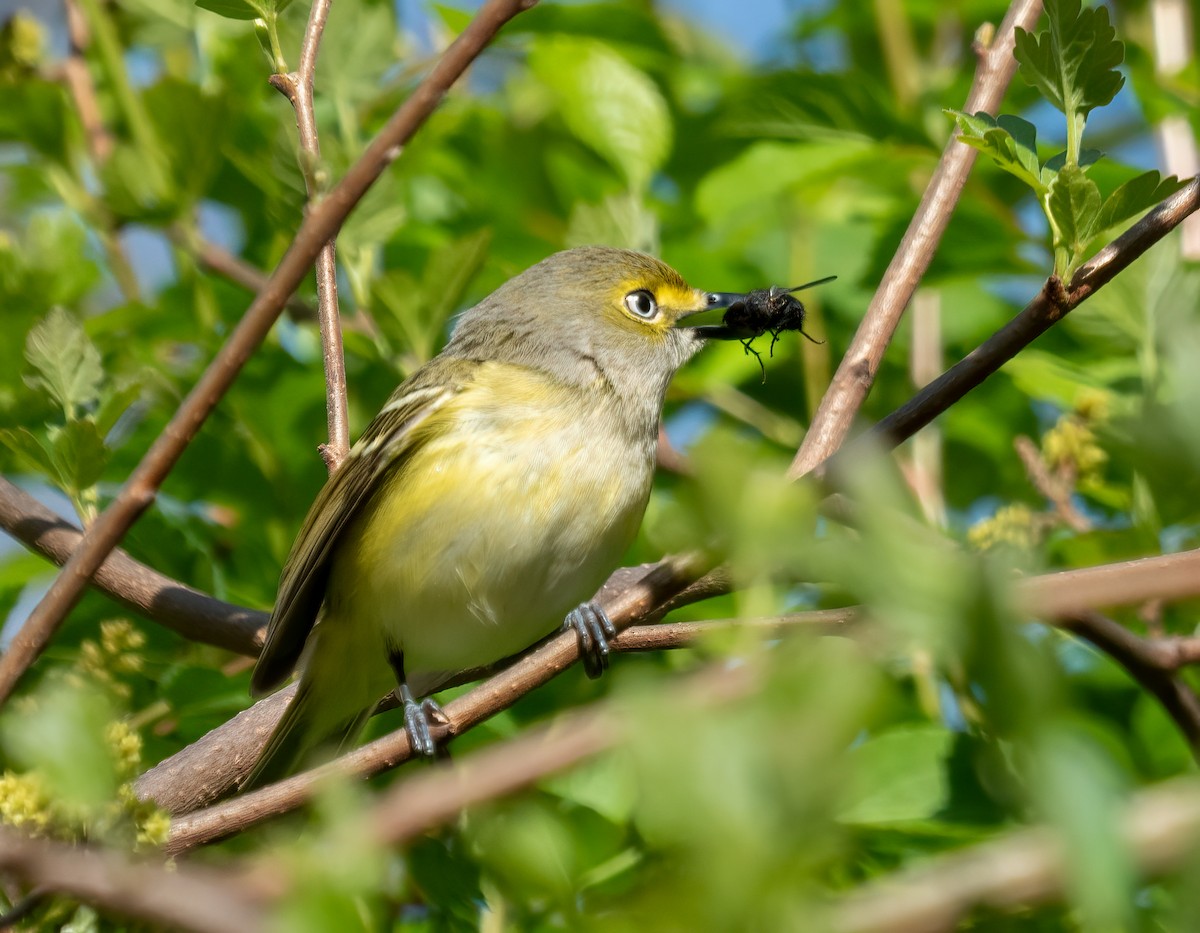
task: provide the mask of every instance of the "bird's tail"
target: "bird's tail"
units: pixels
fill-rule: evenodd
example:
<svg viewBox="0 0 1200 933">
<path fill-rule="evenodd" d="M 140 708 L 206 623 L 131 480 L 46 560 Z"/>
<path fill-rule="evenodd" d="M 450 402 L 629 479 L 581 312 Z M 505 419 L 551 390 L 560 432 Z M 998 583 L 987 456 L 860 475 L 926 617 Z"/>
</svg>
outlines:
<svg viewBox="0 0 1200 933">
<path fill-rule="evenodd" d="M 331 757 L 355 740 L 377 702 L 394 683 L 394 675 L 383 660 L 382 650 L 363 653 L 347 626 L 330 625 L 325 619 L 314 628 L 296 693 L 265 746 L 257 762 L 239 789 L 243 792 L 280 780 L 305 767 L 318 763 L 321 756 Z"/>
<path fill-rule="evenodd" d="M 331 721 L 319 692 L 312 683 L 302 679 L 294 697 L 270 737 L 253 769 L 239 787 L 240 792 L 250 791 L 285 778 L 309 765 L 316 764 L 321 753 L 331 756 L 339 752 L 356 738 L 369 716 L 371 707 Z"/>
</svg>

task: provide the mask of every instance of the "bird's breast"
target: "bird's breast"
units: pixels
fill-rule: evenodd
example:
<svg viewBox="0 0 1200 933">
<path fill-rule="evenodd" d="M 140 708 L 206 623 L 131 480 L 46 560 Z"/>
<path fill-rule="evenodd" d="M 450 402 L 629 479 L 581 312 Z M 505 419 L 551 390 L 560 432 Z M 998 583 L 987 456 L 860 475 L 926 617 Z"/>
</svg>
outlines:
<svg viewBox="0 0 1200 933">
<path fill-rule="evenodd" d="M 608 395 L 548 383 L 535 376 L 516 380 L 509 376 L 499 385 L 471 388 L 424 445 L 392 472 L 361 519 L 351 525 L 338 548 L 328 597 L 340 603 L 338 615 L 354 617 L 404 652 L 408 671 L 454 670 L 488 663 L 519 650 L 556 628 L 567 611 L 594 593 L 634 538 L 651 488 L 654 460 L 655 426 L 634 427 Z"/>
</svg>

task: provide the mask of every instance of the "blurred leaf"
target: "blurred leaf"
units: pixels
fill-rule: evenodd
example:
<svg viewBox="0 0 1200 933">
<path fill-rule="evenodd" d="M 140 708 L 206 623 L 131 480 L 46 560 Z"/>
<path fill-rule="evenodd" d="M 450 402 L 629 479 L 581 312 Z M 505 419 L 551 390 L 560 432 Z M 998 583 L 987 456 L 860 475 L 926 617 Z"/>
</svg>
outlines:
<svg viewBox="0 0 1200 933">
<path fill-rule="evenodd" d="M 0 108 L 0 141 L 21 143 L 30 146 L 37 152 L 59 163 L 65 163 L 69 158 L 68 144 L 71 121 L 63 87 L 57 84 L 39 80 L 27 80 L 15 85 L 3 84 L 4 106 Z"/>
<path fill-rule="evenodd" d="M 700 182 L 696 196 L 696 208 L 709 223 L 716 224 L 728 221 L 729 216 L 776 197 L 793 186 L 833 176 L 848 169 L 872 151 L 866 141 L 854 139 L 838 139 L 796 144 L 769 142 L 754 143 L 736 158 L 719 166 Z"/>
<path fill-rule="evenodd" d="M 31 387 L 43 389 L 60 405 L 68 419 L 73 418 L 77 412 L 95 403 L 104 376 L 99 353 L 89 339 L 76 319 L 61 308 L 54 308 L 42 322 L 31 330 L 26 340 L 25 357 L 38 373 L 26 379 Z"/>
<path fill-rule="evenodd" d="M 44 442 L 30 430 L 23 428 L 0 429 L 0 444 L 4 445 L 18 460 L 25 468 L 54 479 L 58 478 L 57 465 L 52 447 Z"/>
<path fill-rule="evenodd" d="M 530 57 L 530 66 L 557 98 L 560 114 L 570 130 L 620 170 L 633 190 L 641 190 L 664 162 L 671 148 L 673 128 L 670 112 L 657 86 L 646 74 L 600 43 L 564 37 L 553 37 L 537 41 Z"/>
<path fill-rule="evenodd" d="M 849 756 L 853 777 L 847 786 L 838 818 L 843 822 L 857 824 L 875 824 L 930 819 L 947 805 L 949 797 L 947 759 L 954 736 L 947 729 L 931 725 L 897 727 L 870 738 L 853 748 Z"/>
<path fill-rule="evenodd" d="M 253 20 L 264 16 L 265 6 L 260 3 L 254 3 L 249 0 L 195 0 L 196 6 L 227 18 L 238 20 Z"/>
<path fill-rule="evenodd" d="M 98 691 L 60 683 L 47 684 L 37 692 L 32 707 L 19 713 L 8 711 L 0 722 L 0 735 L 5 751 L 24 768 L 35 769 L 46 779 L 56 796 L 71 806 L 92 812 L 115 797 L 117 788 L 115 763 L 104 733 L 115 714 L 106 697 Z"/>
<path fill-rule="evenodd" d="M 1045 818 L 1060 827 L 1073 854 L 1066 866 L 1073 893 L 1090 929 L 1128 929 L 1134 890 L 1134 874 L 1130 856 L 1122 836 L 1119 814 L 1122 804 L 1119 781 L 1111 761 L 1076 729 L 1056 725 L 1042 731 L 1036 744 L 1038 779 L 1032 786 Z"/>
<path fill-rule="evenodd" d="M 70 421 L 50 432 L 57 472 L 68 492 L 76 493 L 88 489 L 96 483 L 109 460 L 109 452 L 94 420 L 90 417 Z"/>
</svg>

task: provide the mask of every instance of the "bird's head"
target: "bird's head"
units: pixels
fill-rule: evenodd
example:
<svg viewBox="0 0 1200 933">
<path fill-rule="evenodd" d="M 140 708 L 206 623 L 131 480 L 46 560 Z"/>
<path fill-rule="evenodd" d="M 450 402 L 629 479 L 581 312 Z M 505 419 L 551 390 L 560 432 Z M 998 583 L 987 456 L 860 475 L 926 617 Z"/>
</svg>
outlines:
<svg viewBox="0 0 1200 933">
<path fill-rule="evenodd" d="M 497 359 L 542 368 L 574 381 L 591 381 L 602 377 L 621 393 L 638 392 L 661 396 L 671 375 L 705 343 L 700 330 L 680 325 L 687 317 L 717 306 L 728 293 L 709 293 L 689 285 L 678 272 L 654 257 L 630 250 L 592 246 L 558 252 L 511 279 L 462 317 L 447 352 L 476 359 Z"/>
</svg>

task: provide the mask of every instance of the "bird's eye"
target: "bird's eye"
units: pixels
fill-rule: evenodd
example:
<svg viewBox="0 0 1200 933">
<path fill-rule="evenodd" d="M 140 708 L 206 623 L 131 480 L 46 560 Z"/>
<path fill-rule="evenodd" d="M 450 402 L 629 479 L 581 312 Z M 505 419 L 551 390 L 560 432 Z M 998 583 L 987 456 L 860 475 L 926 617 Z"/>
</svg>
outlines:
<svg viewBox="0 0 1200 933">
<path fill-rule="evenodd" d="M 647 290 L 638 290 L 630 293 L 624 299 L 625 305 L 630 312 L 637 317 L 648 320 L 656 316 L 658 309 L 657 303 L 652 293 Z"/>
</svg>

